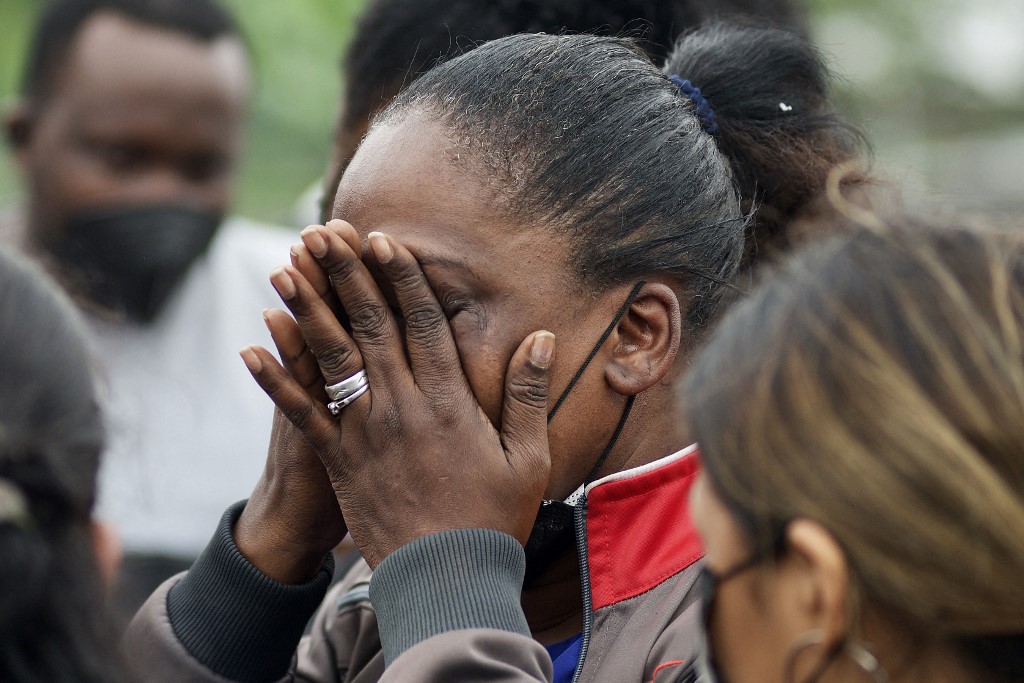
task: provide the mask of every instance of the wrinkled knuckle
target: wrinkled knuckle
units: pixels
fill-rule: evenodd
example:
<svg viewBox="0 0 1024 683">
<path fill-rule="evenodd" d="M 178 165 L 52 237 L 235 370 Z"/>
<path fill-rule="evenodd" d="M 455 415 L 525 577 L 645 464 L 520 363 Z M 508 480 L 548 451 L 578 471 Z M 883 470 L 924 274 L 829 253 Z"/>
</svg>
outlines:
<svg viewBox="0 0 1024 683">
<path fill-rule="evenodd" d="M 308 306 L 304 302 L 300 305 L 296 305 L 293 309 L 295 319 L 300 328 L 304 329 L 310 327 L 317 326 L 320 322 L 320 317 L 315 310 Z"/>
<path fill-rule="evenodd" d="M 281 392 L 284 387 L 284 383 L 281 377 L 277 376 L 275 372 L 267 372 L 264 366 L 264 371 L 258 378 L 260 387 L 277 403 L 277 395 Z"/>
<path fill-rule="evenodd" d="M 289 422 L 297 429 L 302 430 L 309 426 L 312 421 L 314 412 L 313 406 L 308 403 L 292 406 L 281 410 Z"/>
<path fill-rule="evenodd" d="M 546 379 L 537 377 L 523 376 L 514 381 L 511 387 L 511 393 L 522 403 L 533 408 L 546 408 L 548 400 L 548 385 Z"/>
<path fill-rule="evenodd" d="M 352 367 L 353 352 L 345 347 L 334 347 L 323 352 L 318 355 L 318 361 L 320 366 L 321 372 L 324 377 L 346 377 L 355 371 Z"/>
<path fill-rule="evenodd" d="M 417 338 L 433 338 L 440 334 L 446 321 L 442 312 L 437 308 L 426 306 L 414 307 L 406 313 L 404 318 L 406 333 Z"/>
<path fill-rule="evenodd" d="M 386 308 L 375 305 L 364 305 L 348 312 L 351 325 L 354 331 L 360 333 L 369 338 L 379 337 L 386 332 L 389 322 L 389 312 Z"/>
<path fill-rule="evenodd" d="M 426 281 L 421 271 L 412 263 L 403 263 L 396 266 L 397 270 L 392 280 L 394 288 L 398 291 L 403 292 L 415 292 L 426 287 Z"/>
<path fill-rule="evenodd" d="M 342 286 L 349 281 L 355 272 L 358 261 L 354 259 L 344 258 L 334 258 L 324 264 L 324 269 L 332 283 L 337 287 Z"/>
</svg>

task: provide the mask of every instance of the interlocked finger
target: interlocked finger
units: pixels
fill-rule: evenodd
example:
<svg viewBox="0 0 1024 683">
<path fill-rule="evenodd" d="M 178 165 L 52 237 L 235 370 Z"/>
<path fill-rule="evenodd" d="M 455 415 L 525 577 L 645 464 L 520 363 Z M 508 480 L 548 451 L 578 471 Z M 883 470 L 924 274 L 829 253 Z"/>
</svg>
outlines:
<svg viewBox="0 0 1024 683">
<path fill-rule="evenodd" d="M 306 344 L 315 357 L 324 381 L 330 385 L 347 379 L 363 369 L 363 362 L 359 349 L 339 323 L 329 308 L 308 282 L 294 267 L 287 266 L 275 270 L 271 275 L 271 282 L 292 314 Z"/>
<path fill-rule="evenodd" d="M 394 290 L 405 324 L 405 341 L 415 383 L 426 393 L 452 394 L 453 389 L 468 390 L 457 349 L 446 315 L 415 257 L 400 243 L 381 233 L 377 232 L 369 234 L 369 245 L 380 268 Z"/>
<path fill-rule="evenodd" d="M 373 378 L 375 391 L 388 392 L 398 384 L 411 381 L 398 327 L 384 296 L 356 252 L 352 248 L 344 236 L 352 229 L 346 222 L 334 221 L 330 228 L 320 227 L 308 229 L 302 233 L 303 242 L 320 265 L 328 274 L 351 327 L 351 339 L 355 341 L 368 374 Z"/>
<path fill-rule="evenodd" d="M 241 355 L 246 365 L 256 381 L 290 423 L 301 433 L 308 443 L 320 448 L 327 448 L 332 442 L 337 426 L 331 419 L 324 406 L 301 387 L 297 381 L 263 347 L 251 346 L 242 350 Z"/>
<path fill-rule="evenodd" d="M 346 315 L 338 299 L 328 275 L 302 242 L 291 247 L 291 262 L 307 280 L 318 294 L 331 309 L 346 331 L 351 332 Z M 342 229 L 340 234 L 355 254 L 361 255 L 361 246 L 358 234 L 344 221 L 336 220 L 327 224 Z M 320 226 L 310 225 L 307 230 L 315 229 Z"/>
<path fill-rule="evenodd" d="M 319 265 L 302 242 L 292 246 L 290 250 L 290 257 L 292 265 L 298 270 L 339 320 L 344 328 L 349 331 L 343 310 L 326 273 Z"/>
<path fill-rule="evenodd" d="M 306 344 L 299 327 L 289 314 L 281 310 L 269 309 L 264 312 L 264 319 L 284 368 L 301 387 L 313 397 L 322 402 L 326 402 L 325 382 L 316 359 Z"/>
</svg>

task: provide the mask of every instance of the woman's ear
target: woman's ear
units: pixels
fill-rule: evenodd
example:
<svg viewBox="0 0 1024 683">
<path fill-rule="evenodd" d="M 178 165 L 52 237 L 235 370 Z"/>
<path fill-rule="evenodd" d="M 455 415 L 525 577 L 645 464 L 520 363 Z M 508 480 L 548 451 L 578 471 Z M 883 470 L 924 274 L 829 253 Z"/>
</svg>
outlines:
<svg viewBox="0 0 1024 683">
<path fill-rule="evenodd" d="M 798 518 L 789 523 L 786 529 L 787 580 L 792 582 L 788 594 L 793 606 L 799 613 L 799 618 L 808 629 L 814 629 L 820 634 L 823 646 L 828 649 L 842 641 L 850 631 L 848 597 L 850 586 L 849 571 L 842 548 L 829 531 L 813 520 Z"/>
<path fill-rule="evenodd" d="M 643 285 L 634 301 L 616 329 L 612 357 L 605 370 L 606 380 L 613 390 L 622 395 L 628 396 L 637 395 L 662 381 L 674 367 L 681 340 L 681 316 L 679 300 L 673 289 L 666 285 L 652 282 Z"/>
<path fill-rule="evenodd" d="M 123 552 L 119 537 L 115 529 L 111 524 L 93 519 L 90 523 L 93 549 L 101 579 L 108 590 L 112 589 L 115 585 L 123 557 Z"/>
</svg>

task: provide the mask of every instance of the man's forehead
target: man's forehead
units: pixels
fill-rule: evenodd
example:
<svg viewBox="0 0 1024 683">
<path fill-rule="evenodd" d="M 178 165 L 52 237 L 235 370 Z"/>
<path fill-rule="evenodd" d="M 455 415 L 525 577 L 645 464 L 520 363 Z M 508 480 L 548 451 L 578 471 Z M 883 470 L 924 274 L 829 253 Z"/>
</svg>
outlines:
<svg viewBox="0 0 1024 683">
<path fill-rule="evenodd" d="M 224 97 L 244 101 L 248 94 L 249 81 L 248 64 L 244 47 L 239 39 L 227 36 L 210 41 L 203 41 L 175 31 L 148 25 L 110 11 L 103 11 L 90 18 L 82 27 L 71 44 L 63 65 L 55 76 L 55 94 L 76 90 L 98 97 L 111 97 L 165 93 L 169 90 Z"/>
</svg>

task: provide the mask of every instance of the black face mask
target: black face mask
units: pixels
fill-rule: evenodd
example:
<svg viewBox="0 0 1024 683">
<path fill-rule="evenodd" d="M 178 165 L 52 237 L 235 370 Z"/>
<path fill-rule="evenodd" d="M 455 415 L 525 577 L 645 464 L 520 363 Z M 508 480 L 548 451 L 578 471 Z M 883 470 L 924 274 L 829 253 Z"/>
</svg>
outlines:
<svg viewBox="0 0 1024 683">
<path fill-rule="evenodd" d="M 701 569 L 699 580 L 701 584 L 702 604 L 702 617 L 704 636 L 704 646 L 702 650 L 703 665 L 710 683 L 725 683 L 726 679 L 722 676 L 717 664 L 711 644 L 711 624 L 716 596 L 721 585 L 725 582 L 759 565 L 762 558 L 758 553 L 754 555 L 723 573 L 717 574 L 705 567 Z"/>
<path fill-rule="evenodd" d="M 726 680 L 719 670 L 711 642 L 711 628 L 716 597 L 722 584 L 762 564 L 770 557 L 779 557 L 785 553 L 787 522 L 777 526 L 774 531 L 771 544 L 754 551 L 750 556 L 722 573 L 714 573 L 705 566 L 701 570 L 700 578 L 702 605 L 701 604 L 704 639 L 697 667 L 702 670 L 704 678 L 711 683 L 725 683 Z"/>
<path fill-rule="evenodd" d="M 548 500 L 543 502 L 525 548 L 526 560 L 526 570 L 524 586 L 529 587 L 557 560 L 563 557 L 574 548 L 575 534 L 575 505 L 577 501 L 568 502 Z M 641 281 L 636 284 L 610 324 L 549 412 L 547 420 L 549 424 L 579 380 L 636 299 L 645 282 Z M 629 396 L 617 426 L 611 438 L 584 480 L 583 485 L 591 482 L 611 452 L 630 414 L 635 397 Z"/>
<path fill-rule="evenodd" d="M 150 322 L 158 315 L 189 268 L 208 247 L 221 221 L 219 214 L 175 206 L 144 205 L 111 208 L 82 213 L 71 218 L 64 228 L 63 237 L 50 246 L 50 251 L 72 274 L 74 286 L 89 300 L 142 323 Z"/>
</svg>

